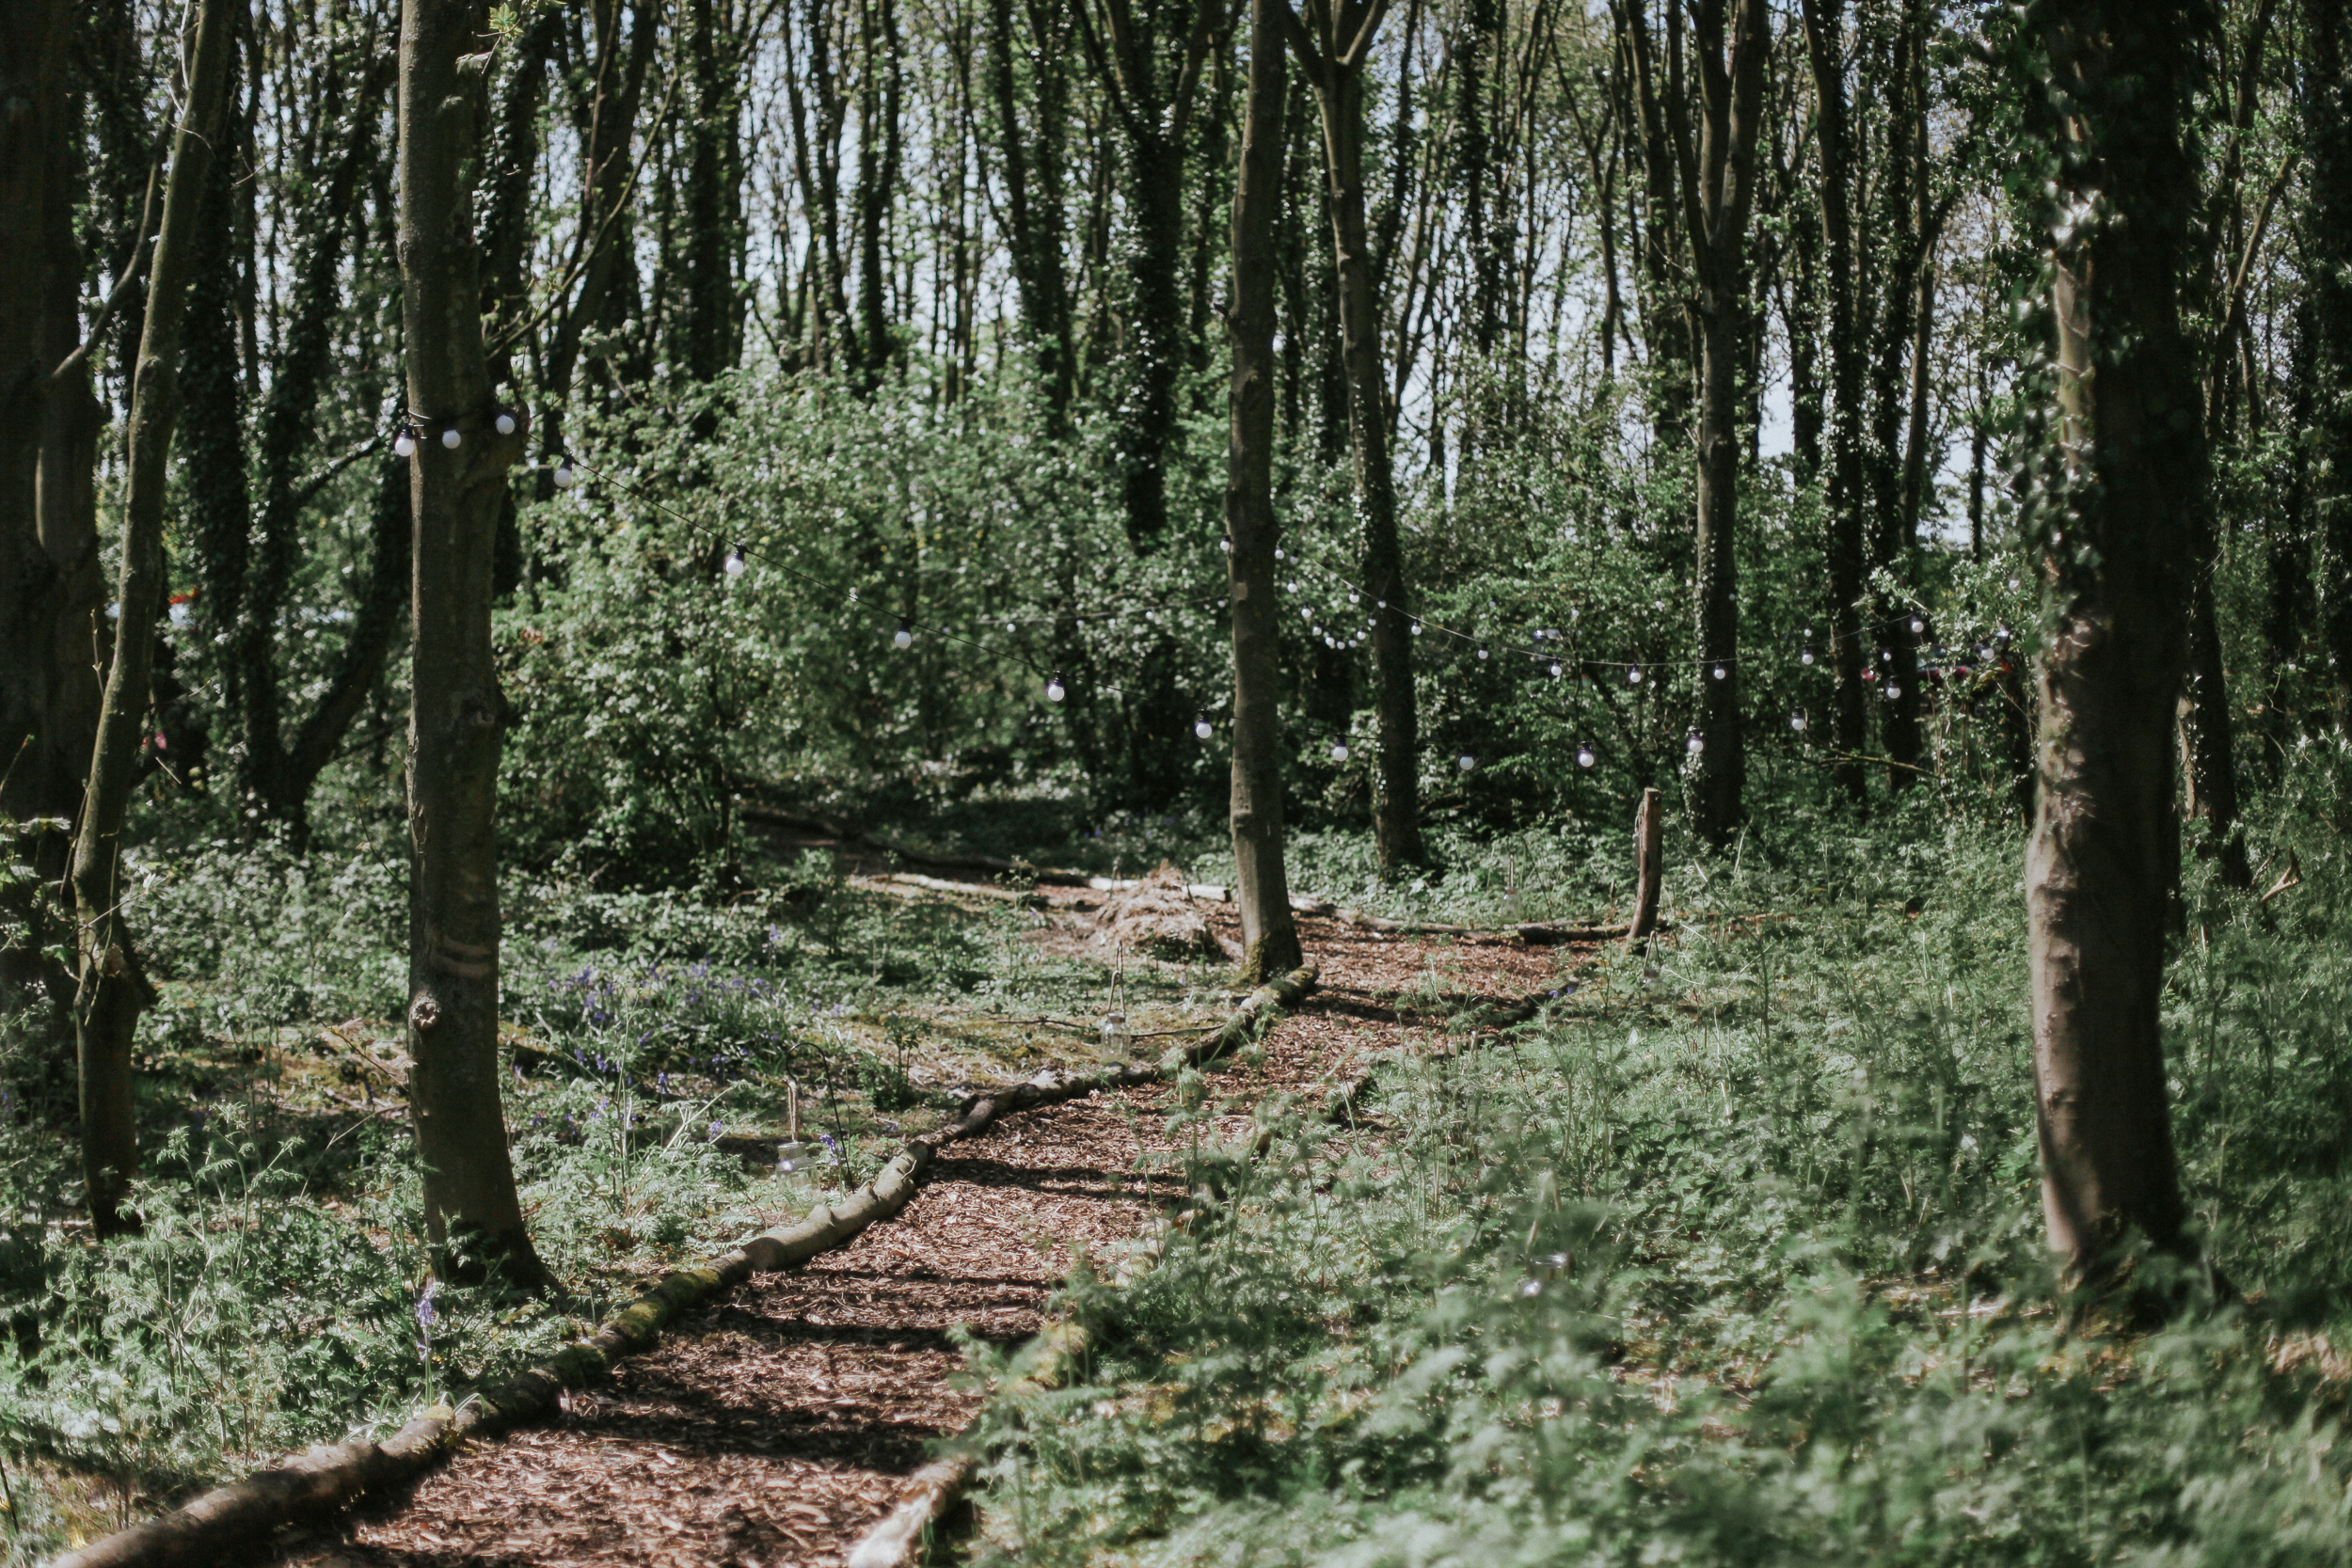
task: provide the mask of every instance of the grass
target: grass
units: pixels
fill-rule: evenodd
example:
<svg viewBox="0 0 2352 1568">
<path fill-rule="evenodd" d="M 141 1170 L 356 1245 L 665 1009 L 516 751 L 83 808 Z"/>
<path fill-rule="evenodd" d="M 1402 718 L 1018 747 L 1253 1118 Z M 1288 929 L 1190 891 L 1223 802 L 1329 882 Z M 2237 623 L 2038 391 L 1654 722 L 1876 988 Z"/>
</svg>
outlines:
<svg viewBox="0 0 2352 1568">
<path fill-rule="evenodd" d="M 1571 1000 L 1501 1047 L 1449 1062 L 1393 1061 L 1377 1082 L 1378 1134 L 1339 1132 L 1273 1110 L 1268 1157 L 1209 1150 L 1229 1196 L 1213 1224 L 1171 1236 L 1160 1266 L 1122 1291 L 1081 1279 L 1063 1303 L 1096 1324 L 1097 1355 L 1078 1385 L 992 1407 L 974 1560 L 1031 1564 L 1965 1563 L 2336 1563 L 2352 1550 L 2352 1456 L 2341 1429 L 2348 1386 L 2345 1123 L 2352 988 L 2343 857 L 2324 820 L 2289 811 L 2265 831 L 2275 851 L 2300 845 L 2306 886 L 2266 907 L 2191 879 L 2191 921 L 2167 990 L 2179 1135 L 2202 1238 L 2240 1291 L 2150 1334 L 2064 1299 L 2041 1240 L 2016 843 L 1916 818 L 1864 833 L 1819 823 L 1678 876 L 1680 934 L 1646 962 L 1606 956 Z"/>
</svg>

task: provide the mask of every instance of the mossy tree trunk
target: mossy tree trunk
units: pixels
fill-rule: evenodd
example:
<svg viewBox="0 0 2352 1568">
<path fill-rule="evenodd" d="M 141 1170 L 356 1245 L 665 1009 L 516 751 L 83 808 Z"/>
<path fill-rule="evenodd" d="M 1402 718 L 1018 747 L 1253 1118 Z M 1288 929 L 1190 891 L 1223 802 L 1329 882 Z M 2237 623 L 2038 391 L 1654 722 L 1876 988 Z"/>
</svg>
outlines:
<svg viewBox="0 0 2352 1568">
<path fill-rule="evenodd" d="M 178 357 L 202 198 L 218 135 L 235 12 L 231 0 L 205 0 L 199 16 L 183 119 L 173 145 L 162 227 L 153 255 L 130 415 L 118 625 L 71 875 L 78 916 L 76 1019 L 84 1174 L 93 1227 L 102 1236 L 122 1232 L 135 1223 L 120 1207 L 137 1161 L 130 1059 L 135 1026 L 151 997 L 123 919 L 119 838 L 146 734 L 156 623 L 162 614 L 166 583 L 163 535 L 167 458 L 180 404 Z"/>
<path fill-rule="evenodd" d="M 1282 198 L 1283 115 L 1286 77 L 1281 34 L 1272 10 L 1286 0 L 1253 0 L 1247 107 L 1232 217 L 1233 287 L 1228 327 L 1232 347 L 1228 474 L 1225 500 L 1234 682 L 1230 820 L 1245 951 L 1245 982 L 1256 985 L 1301 965 L 1301 946 L 1290 904 L 1284 861 L 1279 703 L 1279 656 L 1274 557 L 1277 530 L 1272 490 L 1275 399 L 1273 341 L 1276 287 L 1275 224 Z"/>
</svg>

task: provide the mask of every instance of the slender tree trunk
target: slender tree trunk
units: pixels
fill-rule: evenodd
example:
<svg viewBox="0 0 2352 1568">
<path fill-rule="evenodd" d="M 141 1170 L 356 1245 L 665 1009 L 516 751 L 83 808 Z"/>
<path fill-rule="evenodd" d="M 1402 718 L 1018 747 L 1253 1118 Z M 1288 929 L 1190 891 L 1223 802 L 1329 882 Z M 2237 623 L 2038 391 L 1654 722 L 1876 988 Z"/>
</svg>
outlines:
<svg viewBox="0 0 2352 1568">
<path fill-rule="evenodd" d="M 2196 198 L 2197 166 L 2181 137 L 2195 62 L 2197 8 L 2181 0 L 2060 0 L 2040 13 L 2055 83 L 2032 87 L 2073 109 L 2047 131 L 2068 160 L 2058 206 L 2102 218 L 2053 237 L 2057 390 L 2050 469 L 2068 499 L 2042 518 L 2042 569 L 2054 617 L 2038 660 L 2040 805 L 2026 862 L 2043 1190 L 2049 1241 L 2078 1276 L 2097 1276 L 2129 1231 L 2161 1249 L 2182 1249 L 2185 1213 L 2170 1131 L 2159 1021 L 2168 911 L 2178 850 L 2171 771 L 2174 708 L 2185 659 L 2193 548 L 2186 504 L 2207 483 L 2202 422 L 2174 415 L 2200 406 L 2196 357 L 2180 321 L 2178 285 Z"/>
<path fill-rule="evenodd" d="M 1286 87 L 1282 34 L 1273 10 L 1287 0 L 1253 0 L 1245 121 L 1232 215 L 1232 297 L 1228 324 L 1232 349 L 1228 474 L 1225 499 L 1234 681 L 1230 819 L 1245 950 L 1244 983 L 1256 984 L 1302 965 L 1302 950 L 1288 895 L 1283 845 L 1278 608 L 1274 550 L 1278 531 L 1271 487 L 1275 420 L 1275 224 L 1282 201 L 1283 115 Z"/>
<path fill-rule="evenodd" d="M 492 555 L 507 468 L 522 454 L 524 433 L 497 434 L 481 324 L 479 265 L 469 187 L 489 110 L 481 47 L 487 0 L 405 0 L 399 64 L 399 227 L 408 406 L 423 426 L 412 463 L 414 636 L 407 777 L 411 859 L 407 1038 L 414 1068 L 411 1099 L 428 1227 L 442 1271 L 463 1277 L 495 1272 L 528 1289 L 547 1282 L 521 1214 L 507 1148 L 497 1052 L 500 932 L 495 821 L 497 772 L 507 710 L 490 641 Z"/>
<path fill-rule="evenodd" d="M 1066 226 L 1060 182 L 1068 37 L 1057 7 L 1033 11 L 1029 103 L 1025 112 L 1015 70 L 1012 0 L 989 0 L 989 74 L 1006 195 L 1007 247 L 1020 298 L 1022 328 L 1033 343 L 1047 435 L 1056 440 L 1068 436 L 1075 389 L 1075 349 L 1065 265 Z"/>
<path fill-rule="evenodd" d="M 1804 16 L 1819 114 L 1820 193 L 1829 302 L 1830 402 L 1826 556 L 1830 626 L 1829 657 L 1834 687 L 1833 742 L 1838 756 L 1833 775 L 1838 787 L 1857 806 L 1867 801 L 1866 775 L 1859 758 L 1867 742 L 1862 604 L 1864 586 L 1864 452 L 1862 424 L 1865 346 L 1859 331 L 1852 198 L 1852 151 L 1845 88 L 1844 0 L 1804 0 Z"/>
<path fill-rule="evenodd" d="M 1404 571 L 1388 440 L 1387 382 L 1381 364 L 1380 319 L 1370 250 L 1363 181 L 1364 60 L 1382 14 L 1378 0 L 1357 0 L 1313 10 L 1323 36 L 1311 35 L 1285 4 L 1279 18 L 1316 93 L 1321 114 L 1335 260 L 1354 484 L 1363 539 L 1362 583 L 1373 603 L 1371 641 L 1378 753 L 1373 768 L 1375 837 L 1379 863 L 1387 871 L 1425 861 L 1418 804 L 1418 714 L 1412 667 L 1412 621 Z"/>
<path fill-rule="evenodd" d="M 42 543 L 39 481 L 51 373 L 59 363 L 49 285 L 56 244 L 51 213 L 68 171 L 55 166 L 66 137 L 56 121 L 66 114 L 62 83 L 69 9 L 58 0 L 29 0 L 0 8 L 0 815 L 10 820 L 52 810 L 63 798 L 35 751 L 45 750 L 59 595 L 58 568 Z"/>
<path fill-rule="evenodd" d="M 179 409 L 178 353 L 204 189 L 218 136 L 237 5 L 230 0 L 205 0 L 199 15 L 183 121 L 175 137 L 161 231 L 153 254 L 130 421 L 118 625 L 72 870 L 79 935 L 76 1000 L 84 1175 L 93 1227 L 101 1236 L 119 1233 L 136 1223 L 120 1207 L 137 1163 L 130 1056 L 136 1022 L 152 994 L 138 965 L 121 909 L 119 838 L 131 790 L 141 762 L 155 633 L 166 589 L 163 541 L 167 459 Z"/>
<path fill-rule="evenodd" d="M 2338 723 L 2352 735 L 2352 58 L 2347 58 L 2345 0 L 2305 0 L 2309 84 L 2304 119 L 2310 161 L 2312 261 L 2308 271 L 2316 366 L 2325 395 L 2320 401 L 2318 481 L 2313 495 L 2317 539 L 2318 629 L 2330 664 Z"/>
<path fill-rule="evenodd" d="M 1702 0 L 1695 16 L 1698 124 L 1678 128 L 1695 284 L 1691 302 L 1701 354 L 1696 475 L 1696 620 L 1700 658 L 1697 714 L 1702 745 L 1692 766 L 1693 823 L 1702 837 L 1719 847 L 1729 844 L 1741 822 L 1744 772 L 1735 541 L 1747 281 L 1744 247 L 1753 205 L 1764 60 L 1771 40 L 1761 0 Z"/>
</svg>

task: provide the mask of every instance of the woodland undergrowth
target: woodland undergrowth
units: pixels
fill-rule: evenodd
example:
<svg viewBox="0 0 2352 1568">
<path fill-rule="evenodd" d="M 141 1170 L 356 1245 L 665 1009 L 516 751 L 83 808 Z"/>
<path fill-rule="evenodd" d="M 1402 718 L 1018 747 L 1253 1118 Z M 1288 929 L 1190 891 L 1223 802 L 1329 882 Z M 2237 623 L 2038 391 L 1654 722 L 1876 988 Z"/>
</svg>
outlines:
<svg viewBox="0 0 2352 1568">
<path fill-rule="evenodd" d="M 2167 1000 L 2177 1131 L 2200 1239 L 2232 1288 L 2153 1331 L 2063 1292 L 2042 1240 L 2025 977 L 2021 846 L 2009 835 L 1913 820 L 1860 832 L 1813 820 L 1750 836 L 1736 856 L 1677 871 L 1677 931 L 1645 958 L 1607 953 L 1540 1022 L 1452 1059 L 1384 1058 L 1359 1129 L 1267 1110 L 1268 1154 L 1199 1144 L 1188 1172 L 1202 1216 L 1127 1287 L 1079 1280 L 1062 1305 L 1096 1326 L 1094 1356 L 1073 1386 L 996 1403 L 988 1418 L 976 1560 L 1075 1564 L 1931 1563 L 2338 1563 L 2352 1534 L 2352 1454 L 2344 1441 L 2352 1203 L 2342 1128 L 2352 1106 L 2352 948 L 2333 759 L 2306 758 L 2278 795 L 2260 849 L 2304 879 L 2271 900 L 2224 891 L 2192 861 Z M 1203 1125 L 1230 1087 L 1191 1085 Z"/>
</svg>

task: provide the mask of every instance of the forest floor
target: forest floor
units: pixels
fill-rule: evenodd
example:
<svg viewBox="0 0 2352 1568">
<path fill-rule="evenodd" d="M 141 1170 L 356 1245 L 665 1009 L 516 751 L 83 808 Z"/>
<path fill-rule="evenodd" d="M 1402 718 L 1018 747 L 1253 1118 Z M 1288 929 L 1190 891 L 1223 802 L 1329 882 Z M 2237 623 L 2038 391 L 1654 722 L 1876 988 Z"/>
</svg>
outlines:
<svg viewBox="0 0 2352 1568">
<path fill-rule="evenodd" d="M 1041 1329 L 1051 1296 L 1083 1257 L 1102 1272 L 1185 1196 L 1181 1164 L 1185 1142 L 1248 1140 L 1254 1117 L 1235 1113 L 1171 1132 L 1177 1090 L 1155 1085 L 1013 1117 L 973 1142 L 950 1145 L 908 1209 L 799 1271 L 759 1277 L 676 1324 L 652 1351 L 623 1363 L 610 1386 L 565 1396 L 560 1419 L 469 1450 L 405 1493 L 381 1498 L 343 1521 L 282 1544 L 282 1564 L 450 1568 L 453 1565 L 725 1564 L 762 1568 L 835 1564 L 895 1501 L 902 1480 L 926 1461 L 926 1443 L 963 1430 L 983 1402 L 960 1337 L 1009 1348 Z M 1463 1010 L 1551 988 L 1572 953 L 1531 949 L 1511 939 L 1405 937 L 1316 918 L 1301 931 L 1320 985 L 1264 1038 L 1263 1057 L 1232 1069 L 1247 1082 L 1220 1086 L 1255 1104 L 1285 1096 L 1309 1103 L 1375 1052 L 1428 1052 Z M 1217 934 L 1238 946 L 1235 918 L 1216 912 Z M 1066 908 L 1083 895 L 1056 891 L 1050 900 Z"/>
</svg>

